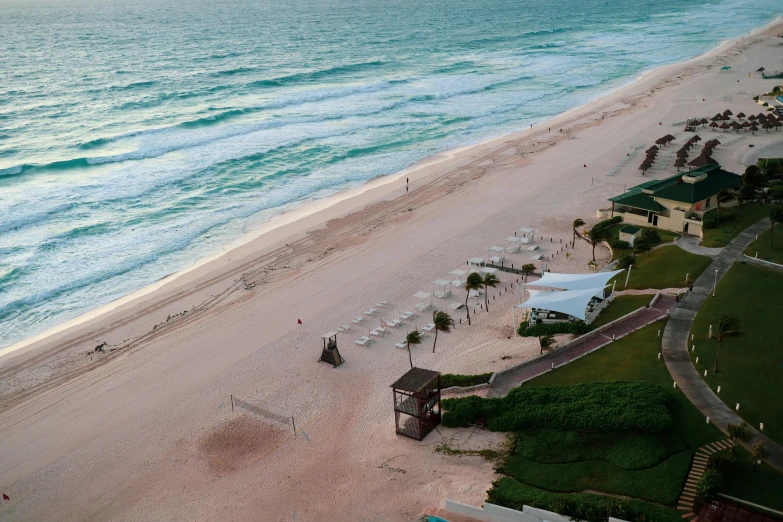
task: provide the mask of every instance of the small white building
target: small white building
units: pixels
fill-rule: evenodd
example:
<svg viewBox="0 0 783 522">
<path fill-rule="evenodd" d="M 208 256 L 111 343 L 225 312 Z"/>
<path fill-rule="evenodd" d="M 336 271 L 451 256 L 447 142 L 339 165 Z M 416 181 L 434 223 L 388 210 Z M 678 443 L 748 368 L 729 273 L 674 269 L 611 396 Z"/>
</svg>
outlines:
<svg viewBox="0 0 783 522">
<path fill-rule="evenodd" d="M 619 240 L 627 242 L 633 248 L 635 239 L 641 235 L 641 228 L 636 226 L 630 225 L 625 225 L 620 229 L 619 234 Z"/>
</svg>

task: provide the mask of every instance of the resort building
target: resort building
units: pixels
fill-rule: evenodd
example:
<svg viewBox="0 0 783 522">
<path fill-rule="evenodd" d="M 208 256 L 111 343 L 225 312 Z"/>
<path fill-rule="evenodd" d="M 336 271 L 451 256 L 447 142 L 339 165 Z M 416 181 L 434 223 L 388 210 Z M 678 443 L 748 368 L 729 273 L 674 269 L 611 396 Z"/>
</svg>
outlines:
<svg viewBox="0 0 783 522">
<path fill-rule="evenodd" d="M 600 209 L 597 215 L 602 218 L 620 215 L 627 224 L 659 228 L 702 237 L 702 220 L 704 213 L 717 206 L 717 195 L 722 190 L 735 188 L 741 183 L 739 175 L 722 170 L 719 165 L 708 165 L 686 172 L 680 173 L 662 180 L 652 180 L 633 187 L 623 194 L 609 199 L 612 204 L 611 209 Z"/>
</svg>

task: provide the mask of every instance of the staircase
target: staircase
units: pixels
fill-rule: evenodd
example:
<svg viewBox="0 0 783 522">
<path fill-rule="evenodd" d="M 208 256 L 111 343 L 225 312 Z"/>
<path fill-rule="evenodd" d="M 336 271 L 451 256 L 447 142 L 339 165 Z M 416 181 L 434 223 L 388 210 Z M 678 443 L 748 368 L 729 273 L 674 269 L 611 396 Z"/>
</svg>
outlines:
<svg viewBox="0 0 783 522">
<path fill-rule="evenodd" d="M 691 469 L 688 476 L 684 489 L 678 502 L 677 509 L 683 513 L 681 517 L 692 522 L 697 522 L 699 517 L 693 512 L 693 507 L 696 496 L 696 485 L 706 469 L 707 463 L 710 455 L 718 451 L 729 449 L 733 446 L 729 441 L 723 440 L 700 447 L 695 453 Z"/>
</svg>

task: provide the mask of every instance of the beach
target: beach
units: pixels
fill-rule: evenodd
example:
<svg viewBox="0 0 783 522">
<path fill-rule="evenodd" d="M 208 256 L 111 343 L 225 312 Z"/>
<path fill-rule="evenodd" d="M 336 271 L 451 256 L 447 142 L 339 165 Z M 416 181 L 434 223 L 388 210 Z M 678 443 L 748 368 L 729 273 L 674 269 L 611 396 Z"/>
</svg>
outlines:
<svg viewBox="0 0 783 522">
<path fill-rule="evenodd" d="M 684 143 L 684 121 L 729 109 L 750 114 L 765 110 L 751 99 L 776 84 L 751 72 L 780 58 L 780 21 L 753 34 L 727 43 L 696 59 L 652 70 L 630 85 L 532 128 L 438 156 L 404 171 L 279 217 L 225 253 L 14 349 L 0 359 L 0 471 L 0 489 L 13 500 L 2 508 L 12 520 L 112 519 L 117 520 L 413 520 L 425 507 L 442 505 L 446 498 L 479 505 L 495 475 L 490 461 L 435 451 L 441 445 L 502 445 L 503 437 L 489 432 L 440 429 L 419 442 L 395 436 L 391 384 L 409 368 L 407 350 L 394 347 L 408 330 L 430 322 L 429 311 L 366 348 L 353 340 L 416 304 L 415 292 L 432 292 L 432 282 L 465 267 L 469 257 L 487 257 L 488 249 L 523 227 L 533 228 L 552 271 L 587 272 L 592 250 L 583 241 L 568 249 L 576 217 L 593 224 L 607 199 L 640 182 L 641 150 L 669 132 Z M 500 272 L 501 286 L 491 293 L 488 313 L 473 299 L 473 324 L 467 327 L 464 310 L 451 314 L 458 323 L 452 334 L 440 334 L 435 354 L 430 339 L 411 349 L 414 365 L 447 373 L 478 373 L 500 370 L 539 354 L 537 340 L 514 338 L 511 310 L 517 295 L 508 287 L 517 277 Z M 780 132 L 741 135 L 699 129 L 701 138 L 719 137 L 724 144 L 713 154 L 726 170 L 741 173 L 750 142 L 761 150 L 778 150 Z M 345 364 L 337 368 L 319 362 L 321 335 L 347 323 L 382 300 L 389 303 L 337 338 Z M 231 410 L 232 396 L 296 421 L 298 431 L 249 413 Z M 646 178 L 662 178 L 676 172 L 664 153 Z M 465 299 L 465 291 L 454 287 L 452 299 L 433 298 L 436 309 Z M 600 267 L 609 260 L 609 250 L 600 246 L 595 254 Z M 507 262 L 530 262 L 527 254 L 509 254 Z"/>
</svg>

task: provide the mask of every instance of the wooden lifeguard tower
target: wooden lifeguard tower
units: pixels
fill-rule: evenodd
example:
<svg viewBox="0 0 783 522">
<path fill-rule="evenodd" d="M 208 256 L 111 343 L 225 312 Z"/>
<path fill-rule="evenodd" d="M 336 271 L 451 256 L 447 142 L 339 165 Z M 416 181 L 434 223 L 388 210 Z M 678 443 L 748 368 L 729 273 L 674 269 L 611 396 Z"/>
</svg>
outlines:
<svg viewBox="0 0 783 522">
<path fill-rule="evenodd" d="M 321 337 L 322 341 L 322 352 L 318 362 L 326 362 L 332 364 L 334 368 L 345 362 L 341 356 L 337 347 L 337 332 L 332 331 L 325 334 Z"/>
<path fill-rule="evenodd" d="M 407 372 L 391 386 L 393 389 L 396 433 L 420 441 L 441 422 L 441 392 L 440 373 L 433 371 L 414 367 Z"/>
</svg>

